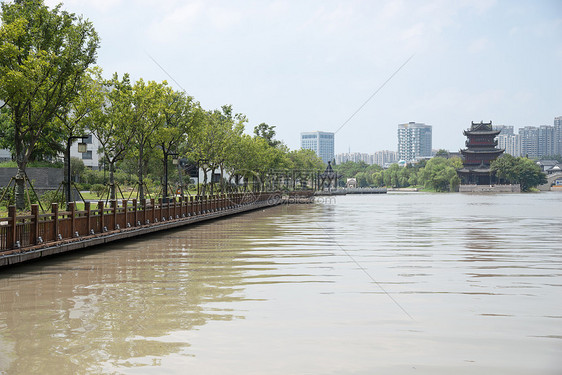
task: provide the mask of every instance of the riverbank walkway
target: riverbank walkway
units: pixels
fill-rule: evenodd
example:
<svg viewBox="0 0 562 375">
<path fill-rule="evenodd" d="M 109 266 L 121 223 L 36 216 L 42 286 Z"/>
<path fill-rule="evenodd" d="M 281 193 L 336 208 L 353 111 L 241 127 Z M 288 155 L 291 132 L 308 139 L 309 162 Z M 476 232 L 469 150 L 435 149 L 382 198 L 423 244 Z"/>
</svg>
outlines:
<svg viewBox="0 0 562 375">
<path fill-rule="evenodd" d="M 237 214 L 267 207 L 271 207 L 284 203 L 305 202 L 313 193 L 298 192 L 299 199 L 290 198 L 293 194 L 282 196 L 281 192 L 262 192 L 260 193 L 239 193 L 222 195 L 211 197 L 196 197 L 172 199 L 167 203 L 161 200 L 145 199 L 140 205 L 136 200 L 110 201 L 108 206 L 102 200 L 95 205 L 86 202 L 84 211 L 76 211 L 74 203 L 70 203 L 68 211 L 59 211 L 58 204 L 53 204 L 49 213 L 40 214 L 38 205 L 31 205 L 31 215 L 17 216 L 15 206 L 9 206 L 8 218 L 0 218 L 0 268 L 45 257 L 151 233 Z"/>
</svg>

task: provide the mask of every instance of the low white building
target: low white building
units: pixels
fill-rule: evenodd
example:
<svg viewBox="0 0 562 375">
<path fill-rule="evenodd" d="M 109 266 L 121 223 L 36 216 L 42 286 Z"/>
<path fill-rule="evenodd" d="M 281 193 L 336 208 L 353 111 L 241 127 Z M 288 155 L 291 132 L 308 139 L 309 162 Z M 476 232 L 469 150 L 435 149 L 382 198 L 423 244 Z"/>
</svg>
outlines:
<svg viewBox="0 0 562 375">
<path fill-rule="evenodd" d="M 71 147 L 70 154 L 71 157 L 75 157 L 81 159 L 86 167 L 95 170 L 99 169 L 100 156 L 98 152 L 100 145 L 99 140 L 91 134 L 87 138 L 74 140 L 74 141 Z M 78 143 L 86 143 L 87 151 L 83 153 L 78 152 Z"/>
<path fill-rule="evenodd" d="M 0 162 L 11 161 L 11 154 L 9 150 L 7 149 L 0 149 Z"/>
</svg>

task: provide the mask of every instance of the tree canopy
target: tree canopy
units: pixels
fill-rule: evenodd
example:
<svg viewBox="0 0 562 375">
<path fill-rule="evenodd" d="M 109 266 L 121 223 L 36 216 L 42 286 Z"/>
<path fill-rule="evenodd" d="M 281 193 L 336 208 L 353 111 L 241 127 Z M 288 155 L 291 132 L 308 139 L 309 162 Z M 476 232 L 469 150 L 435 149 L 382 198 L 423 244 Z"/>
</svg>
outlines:
<svg viewBox="0 0 562 375">
<path fill-rule="evenodd" d="M 24 205 L 23 197 L 25 168 L 36 147 L 40 147 L 42 143 L 51 139 L 53 135 L 60 133 L 54 120 L 77 95 L 81 81 L 89 66 L 95 63 L 99 40 L 98 36 L 90 22 L 60 9 L 60 5 L 50 9 L 40 0 L 19 0 L 12 3 L 2 3 L 1 9 L 0 42 L 0 101 L 9 114 L 12 131 L 5 131 L 11 138 L 12 151 L 15 155 L 18 168 L 16 198 L 16 205 L 20 210 Z"/>
<path fill-rule="evenodd" d="M 528 191 L 537 186 L 548 182 L 545 175 L 540 168 L 533 160 L 523 157 L 514 157 L 509 154 L 503 154 L 503 155 L 491 163 L 491 169 L 499 179 L 509 183 L 513 183 L 520 184 L 521 191 Z"/>
</svg>

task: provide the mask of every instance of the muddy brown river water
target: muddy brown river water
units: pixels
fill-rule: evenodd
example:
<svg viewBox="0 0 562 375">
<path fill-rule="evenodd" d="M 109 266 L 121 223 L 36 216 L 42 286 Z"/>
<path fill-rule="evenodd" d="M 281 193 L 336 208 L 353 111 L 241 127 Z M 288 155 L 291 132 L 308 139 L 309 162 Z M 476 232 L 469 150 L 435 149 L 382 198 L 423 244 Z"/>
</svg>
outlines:
<svg viewBox="0 0 562 375">
<path fill-rule="evenodd" d="M 281 206 L 124 242 L 0 271 L 0 374 L 456 374 L 562 374 L 562 193 L 519 194 L 390 194 L 381 195 L 328 197 L 315 204 Z"/>
</svg>

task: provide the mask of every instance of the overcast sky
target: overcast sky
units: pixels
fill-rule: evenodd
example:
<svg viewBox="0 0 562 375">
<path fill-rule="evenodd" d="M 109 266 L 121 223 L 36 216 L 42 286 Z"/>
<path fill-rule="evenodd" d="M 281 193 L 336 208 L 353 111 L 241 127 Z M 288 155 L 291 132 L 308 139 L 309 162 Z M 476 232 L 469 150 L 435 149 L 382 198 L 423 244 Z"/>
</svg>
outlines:
<svg viewBox="0 0 562 375">
<path fill-rule="evenodd" d="M 562 1 L 429 0 L 425 1 L 324 1 L 290 0 L 268 1 L 158 0 L 67 0 L 63 7 L 92 21 L 101 38 L 98 62 L 107 77 L 114 73 L 130 73 L 133 79 L 166 80 L 177 90 L 184 89 L 208 110 L 227 104 L 248 117 L 247 133 L 261 122 L 276 126 L 277 136 L 293 149 L 300 147 L 299 136 L 302 131 L 335 131 L 411 57 L 407 64 L 336 134 L 336 152 L 373 152 L 384 149 L 397 150 L 397 124 L 413 121 L 433 125 L 433 147 L 455 151 L 465 146 L 462 130 L 481 120 L 518 127 L 529 125 L 552 125 L 554 116 L 562 116 Z M 60 1 L 45 0 L 51 7 Z"/>
</svg>

